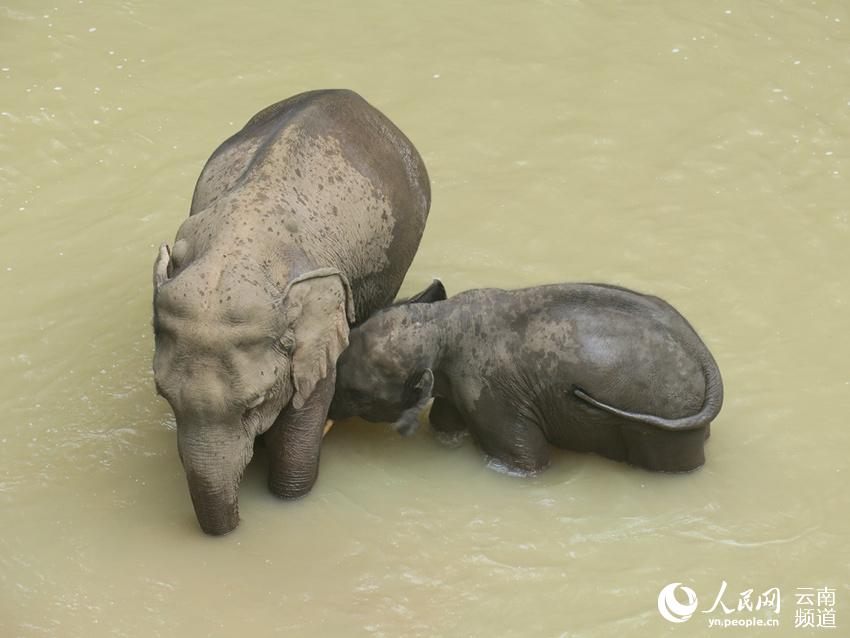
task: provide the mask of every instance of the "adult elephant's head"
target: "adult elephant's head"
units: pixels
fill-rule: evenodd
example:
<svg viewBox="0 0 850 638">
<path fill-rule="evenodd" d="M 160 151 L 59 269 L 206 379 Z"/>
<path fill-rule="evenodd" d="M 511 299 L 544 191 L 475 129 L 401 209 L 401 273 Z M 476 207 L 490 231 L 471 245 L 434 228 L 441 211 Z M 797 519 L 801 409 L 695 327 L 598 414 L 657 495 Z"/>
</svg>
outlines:
<svg viewBox="0 0 850 638">
<path fill-rule="evenodd" d="M 263 265 L 240 255 L 207 255 L 187 263 L 179 241 L 173 255 L 166 245 L 161 246 L 154 268 L 154 315 L 155 353 L 153 366 L 157 391 L 169 402 L 176 416 L 179 454 L 185 470 L 194 507 L 203 532 L 223 535 L 236 527 L 239 521 L 237 495 L 240 478 L 252 455 L 254 438 L 270 428 L 281 411 L 291 404 L 295 409 L 302 407 L 318 382 L 334 369 L 336 360 L 348 342 L 349 323 L 354 321 L 353 303 L 347 279 L 338 271 L 327 268 L 308 270 L 282 283 Z"/>
</svg>

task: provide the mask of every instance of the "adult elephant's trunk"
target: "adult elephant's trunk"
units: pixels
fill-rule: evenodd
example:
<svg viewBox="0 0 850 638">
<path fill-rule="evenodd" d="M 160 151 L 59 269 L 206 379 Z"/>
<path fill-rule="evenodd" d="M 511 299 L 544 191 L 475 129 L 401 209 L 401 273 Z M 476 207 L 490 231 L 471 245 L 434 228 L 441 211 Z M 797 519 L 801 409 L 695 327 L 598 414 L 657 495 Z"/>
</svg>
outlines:
<svg viewBox="0 0 850 638">
<path fill-rule="evenodd" d="M 196 437 L 178 432 L 178 445 L 196 515 L 201 528 L 205 533 L 213 535 L 225 535 L 239 525 L 238 498 L 239 482 L 252 454 L 253 446 L 244 432 L 231 437 L 211 436 L 206 432 Z M 219 434 L 225 430 L 219 426 L 216 430 Z"/>
</svg>

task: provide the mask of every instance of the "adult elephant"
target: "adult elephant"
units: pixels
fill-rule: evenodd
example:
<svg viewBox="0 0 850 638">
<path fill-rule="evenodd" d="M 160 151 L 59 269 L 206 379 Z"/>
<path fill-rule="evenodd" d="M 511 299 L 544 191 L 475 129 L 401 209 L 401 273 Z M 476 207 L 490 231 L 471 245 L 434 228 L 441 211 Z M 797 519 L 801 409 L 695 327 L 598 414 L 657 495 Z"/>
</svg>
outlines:
<svg viewBox="0 0 850 638">
<path fill-rule="evenodd" d="M 277 496 L 294 499 L 307 493 L 316 481 L 323 428 L 334 389 L 336 359 L 348 343 L 349 326 L 392 301 L 416 252 L 430 208 L 430 185 L 422 159 L 404 134 L 356 93 L 346 90 L 318 90 L 297 95 L 262 110 L 211 155 L 196 184 L 190 215 L 179 229 L 172 249 L 163 243 L 154 266 L 154 371 L 157 390 L 171 405 L 177 420 L 178 449 L 199 523 L 206 534 L 227 534 L 239 524 L 237 486 L 252 455 L 255 436 L 263 435 L 270 457 L 269 489 Z"/>
</svg>

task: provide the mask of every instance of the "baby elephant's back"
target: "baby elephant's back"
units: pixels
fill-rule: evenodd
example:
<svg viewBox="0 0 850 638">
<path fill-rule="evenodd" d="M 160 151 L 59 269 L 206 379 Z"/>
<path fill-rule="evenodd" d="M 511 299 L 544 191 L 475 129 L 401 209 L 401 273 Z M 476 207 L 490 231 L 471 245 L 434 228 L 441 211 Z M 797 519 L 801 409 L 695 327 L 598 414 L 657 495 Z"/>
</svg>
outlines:
<svg viewBox="0 0 850 638">
<path fill-rule="evenodd" d="M 579 284 L 563 286 L 552 295 L 559 298 L 557 303 L 542 303 L 546 309 L 530 327 L 531 341 L 537 340 L 542 350 L 560 349 L 560 358 L 544 355 L 540 360 L 558 368 L 548 371 L 563 389 L 566 384 L 579 387 L 594 397 L 623 410 L 674 419 L 700 412 L 706 396 L 706 380 L 698 350 L 705 347 L 690 325 L 675 309 L 660 299 L 613 286 Z"/>
</svg>

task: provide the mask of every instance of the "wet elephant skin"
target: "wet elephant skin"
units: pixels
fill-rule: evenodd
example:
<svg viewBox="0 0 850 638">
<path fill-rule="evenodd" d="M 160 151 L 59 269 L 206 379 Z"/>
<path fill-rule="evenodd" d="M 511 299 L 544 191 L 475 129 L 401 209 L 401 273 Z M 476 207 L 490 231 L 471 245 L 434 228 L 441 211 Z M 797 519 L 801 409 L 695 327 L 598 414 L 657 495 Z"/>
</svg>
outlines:
<svg viewBox="0 0 850 638">
<path fill-rule="evenodd" d="M 693 470 L 704 463 L 704 443 L 723 402 L 723 383 L 713 357 L 689 323 L 671 306 L 659 298 L 613 286 L 597 284 L 559 284 L 511 291 L 488 289 L 466 291 L 449 299 L 396 306 L 376 314 L 351 333 L 350 345 L 338 362 L 336 394 L 330 412 L 335 419 L 355 415 L 374 421 L 392 421 L 403 434 L 416 427 L 418 415 L 433 395 L 430 421 L 435 430 L 445 433 L 470 432 L 479 447 L 511 471 L 536 473 L 549 464 L 549 445 L 590 452 L 657 471 L 679 472 Z"/>
<path fill-rule="evenodd" d="M 167 399 L 176 415 L 178 446 L 199 524 L 207 534 L 225 534 L 239 522 L 237 490 L 243 472 L 252 455 L 254 439 L 262 434 L 270 454 L 269 489 L 282 498 L 297 498 L 307 493 L 316 481 L 321 437 L 334 386 L 336 359 L 347 345 L 350 326 L 393 301 L 416 251 L 425 226 L 430 204 L 429 180 L 422 160 L 410 141 L 381 113 L 351 90 L 324 90 L 300 94 L 262 110 L 212 154 L 197 181 L 189 217 L 181 224 L 172 247 L 162 244 L 154 268 L 155 381 L 159 393 Z"/>
</svg>

